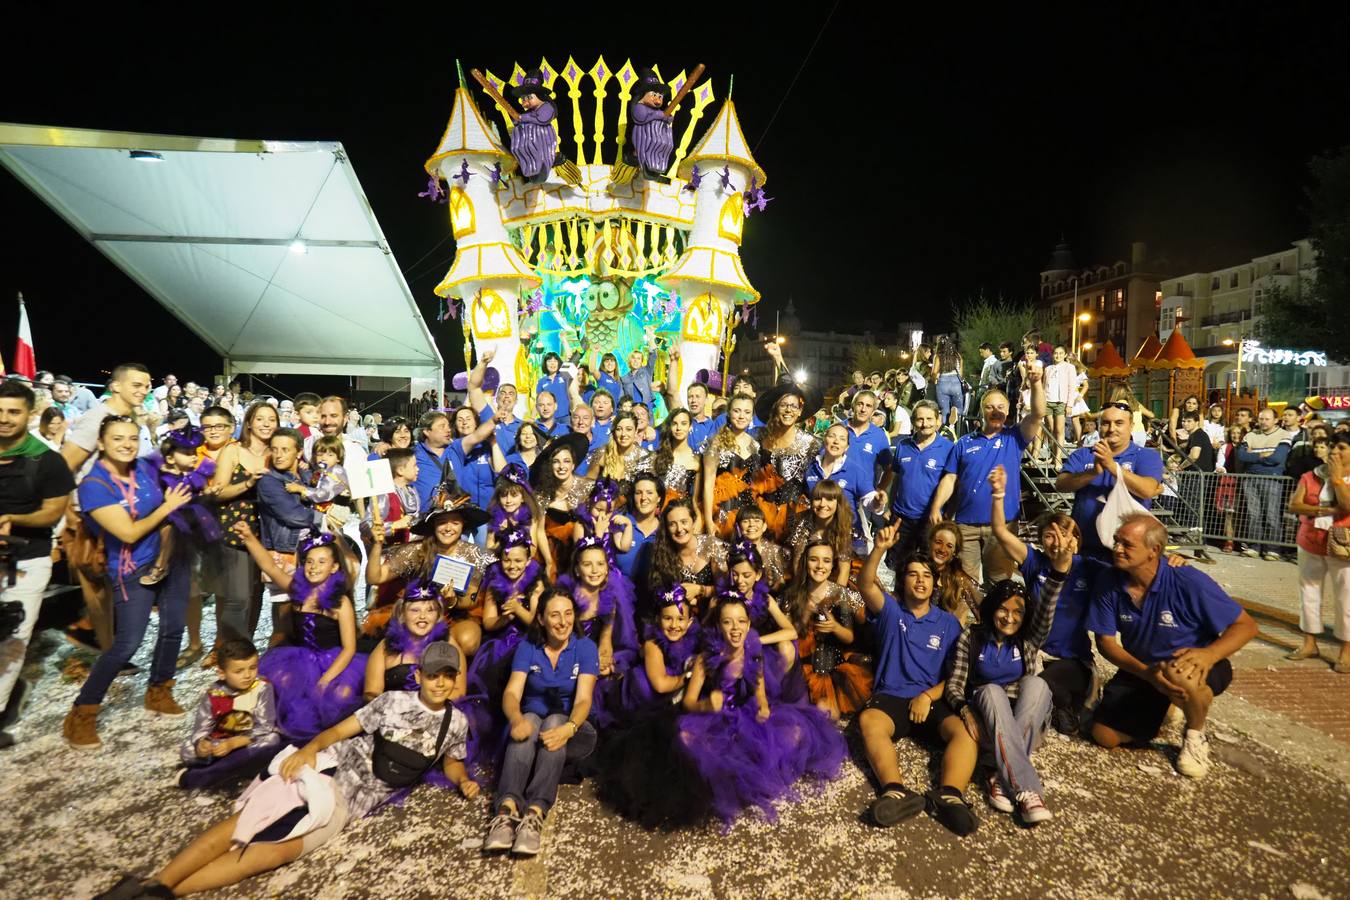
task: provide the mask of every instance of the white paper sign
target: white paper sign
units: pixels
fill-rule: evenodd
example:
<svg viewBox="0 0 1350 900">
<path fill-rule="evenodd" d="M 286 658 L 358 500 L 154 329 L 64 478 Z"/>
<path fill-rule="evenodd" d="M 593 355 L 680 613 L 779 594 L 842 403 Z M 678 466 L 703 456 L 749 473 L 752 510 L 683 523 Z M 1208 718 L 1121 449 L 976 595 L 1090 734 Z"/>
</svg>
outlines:
<svg viewBox="0 0 1350 900">
<path fill-rule="evenodd" d="M 351 498 L 358 499 L 394 493 L 396 489 L 389 462 L 385 458 L 372 461 L 362 459 L 347 469 Z"/>
<path fill-rule="evenodd" d="M 455 592 L 464 593 L 468 588 L 474 567 L 469 563 L 458 559 L 438 554 L 433 571 L 431 581 L 435 584 L 443 586 L 450 585 Z"/>
</svg>

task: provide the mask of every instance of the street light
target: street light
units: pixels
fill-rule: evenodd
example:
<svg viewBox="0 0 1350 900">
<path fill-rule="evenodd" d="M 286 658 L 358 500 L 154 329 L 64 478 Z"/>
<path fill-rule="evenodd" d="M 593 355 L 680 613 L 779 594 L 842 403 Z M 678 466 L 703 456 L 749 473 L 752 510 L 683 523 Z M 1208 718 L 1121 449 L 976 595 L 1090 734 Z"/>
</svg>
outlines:
<svg viewBox="0 0 1350 900">
<path fill-rule="evenodd" d="M 1085 352 L 1091 350 L 1094 346 L 1093 342 L 1087 341 L 1082 344 L 1080 348 L 1080 352 Z"/>
<path fill-rule="evenodd" d="M 1245 336 L 1240 336 L 1235 340 L 1232 338 L 1226 338 L 1221 341 L 1222 345 L 1231 347 L 1236 345 L 1237 349 L 1237 361 L 1235 387 L 1236 392 L 1240 397 L 1241 391 L 1242 363 L 1243 359 L 1242 353 Z"/>
<path fill-rule="evenodd" d="M 1077 344 L 1078 340 L 1078 326 L 1080 322 L 1085 325 L 1092 321 L 1093 315 L 1089 312 L 1076 313 L 1076 299 L 1075 302 L 1075 313 L 1072 324 L 1072 329 L 1071 346 L 1075 347 L 1075 354 L 1090 348 L 1090 343 L 1085 344 L 1082 348 L 1078 348 Z"/>
</svg>

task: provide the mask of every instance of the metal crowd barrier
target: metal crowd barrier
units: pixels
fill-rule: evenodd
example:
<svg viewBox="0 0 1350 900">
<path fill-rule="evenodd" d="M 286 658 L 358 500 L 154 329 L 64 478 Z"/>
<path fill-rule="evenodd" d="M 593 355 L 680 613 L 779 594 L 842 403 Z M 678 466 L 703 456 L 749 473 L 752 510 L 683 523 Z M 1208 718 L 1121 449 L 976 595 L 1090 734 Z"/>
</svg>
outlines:
<svg viewBox="0 0 1350 900">
<path fill-rule="evenodd" d="M 1296 548 L 1297 517 L 1287 513 L 1287 505 L 1295 487 L 1295 480 L 1282 476 L 1213 473 L 1185 469 L 1165 472 L 1163 493 L 1153 503 L 1169 511 L 1169 529 L 1183 529 L 1195 539 L 1212 543 L 1232 542 L 1254 550 L 1278 552 Z"/>
</svg>

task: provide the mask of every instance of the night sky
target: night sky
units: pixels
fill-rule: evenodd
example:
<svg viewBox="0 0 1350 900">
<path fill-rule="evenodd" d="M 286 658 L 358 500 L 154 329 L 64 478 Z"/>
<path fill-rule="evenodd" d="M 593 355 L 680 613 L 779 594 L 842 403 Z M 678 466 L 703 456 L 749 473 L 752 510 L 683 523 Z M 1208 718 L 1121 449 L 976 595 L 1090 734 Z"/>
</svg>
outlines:
<svg viewBox="0 0 1350 900">
<path fill-rule="evenodd" d="M 769 178 L 770 209 L 748 222 L 742 259 L 769 316 L 792 295 L 805 327 L 849 329 L 922 319 L 932 331 L 948 324 L 952 303 L 976 295 L 1028 297 L 1053 246 L 1064 235 L 1082 264 L 1128 259 L 1131 240 L 1145 240 L 1173 274 L 1218 267 L 1277 250 L 1308 232 L 1302 201 L 1309 157 L 1350 143 L 1350 15 L 1302 5 L 1166 5 L 1135 11 L 1018 5 L 995 16 L 959 10 L 942 20 L 915 6 L 878 14 L 872 4 L 840 2 L 768 133 L 769 120 L 830 11 L 828 2 L 788 16 L 786 3 L 731 16 L 701 3 L 667 21 L 654 8 L 608 4 L 594 27 L 580 26 L 574 5 L 481 7 L 471 15 L 456 3 L 395 16 L 374 6 L 318 7 L 306 15 L 243 6 L 191 21 L 180 4 L 154 16 L 122 15 L 11 29 L 0 119 L 12 122 L 211 137 L 342 141 L 427 320 L 434 319 L 436 285 L 454 255 L 445 209 L 416 198 L 426 181 L 421 168 L 444 128 L 455 83 L 454 61 L 507 74 L 513 61 L 564 63 L 571 52 L 587 69 L 601 51 L 614 66 L 657 62 L 668 75 L 703 61 L 721 97 L 733 72 L 741 124 Z M 0 241 L 0 352 L 12 357 L 18 289 L 28 299 L 39 365 L 91 380 L 118 359 L 132 357 L 187 378 L 208 378 L 218 367 L 207 348 L 5 171 L 0 177 L 5 240 Z M 431 322 L 450 372 L 461 355 L 458 322 Z"/>
</svg>

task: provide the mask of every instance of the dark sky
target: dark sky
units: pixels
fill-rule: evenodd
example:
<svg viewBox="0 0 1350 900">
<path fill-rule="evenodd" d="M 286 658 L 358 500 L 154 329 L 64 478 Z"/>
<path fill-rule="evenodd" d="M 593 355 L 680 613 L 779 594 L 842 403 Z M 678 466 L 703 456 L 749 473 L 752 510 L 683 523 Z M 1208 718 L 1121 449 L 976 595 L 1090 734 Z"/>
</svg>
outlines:
<svg viewBox="0 0 1350 900">
<path fill-rule="evenodd" d="M 645 25 L 635 6 L 607 5 L 594 26 L 581 25 L 565 5 L 544 16 L 510 4 L 467 13 L 456 3 L 397 16 L 374 6 L 323 6 L 301 15 L 241 6 L 192 21 L 181 4 L 153 16 L 125 11 L 105 21 L 84 17 L 10 35 L 0 119 L 26 123 L 217 137 L 342 141 L 424 313 L 433 317 L 433 289 L 454 255 L 445 210 L 415 197 L 426 181 L 420 167 L 444 129 L 454 85 L 454 59 L 505 74 L 514 60 L 564 63 L 569 52 L 588 68 L 601 50 L 611 63 L 657 61 L 667 73 L 704 62 L 722 97 L 732 72 L 742 125 L 769 177 L 770 210 L 748 222 L 742 258 L 769 315 L 792 295 L 806 327 L 850 329 L 867 319 L 946 325 L 953 303 L 980 293 L 1024 298 L 1061 234 L 1084 264 L 1128 258 L 1130 240 L 1142 240 L 1170 260 L 1170 274 L 1236 263 L 1307 234 L 1302 195 L 1310 156 L 1350 143 L 1350 17 L 1307 4 L 1172 4 L 1106 11 L 1022 4 L 997 14 L 954 9 L 942 18 L 912 5 L 889 12 L 843 0 L 766 136 L 765 129 L 831 8 L 825 3 L 797 13 L 781 2 L 747 13 L 693 12 Z M 40 365 L 88 378 L 128 355 L 187 377 L 206 377 L 219 368 L 209 351 L 7 173 L 0 174 L 5 239 L 0 242 L 0 352 L 12 357 L 16 289 L 28 298 Z M 431 323 L 451 371 L 460 355 L 458 323 Z"/>
</svg>

